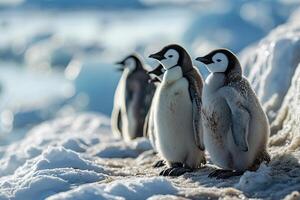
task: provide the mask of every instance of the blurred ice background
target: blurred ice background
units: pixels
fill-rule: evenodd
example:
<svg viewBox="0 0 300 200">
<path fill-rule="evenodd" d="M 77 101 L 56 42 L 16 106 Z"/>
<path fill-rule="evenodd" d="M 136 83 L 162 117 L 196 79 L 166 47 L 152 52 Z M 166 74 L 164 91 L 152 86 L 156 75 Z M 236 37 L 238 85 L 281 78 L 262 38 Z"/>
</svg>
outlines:
<svg viewBox="0 0 300 200">
<path fill-rule="evenodd" d="M 109 116 L 112 110 L 114 90 L 120 75 L 115 69 L 114 62 L 135 51 L 141 54 L 147 63 L 151 64 L 147 57 L 150 53 L 169 43 L 179 43 L 186 47 L 193 56 L 198 56 L 215 47 L 226 47 L 238 54 L 246 47 L 255 43 L 268 34 L 270 30 L 286 21 L 290 14 L 297 8 L 299 1 L 287 0 L 253 0 L 249 1 L 239 0 L 144 0 L 75 0 L 0 0 L 0 128 L 0 145 L 5 145 L 22 138 L 29 128 L 43 121 L 59 116 L 64 116 L 85 111 L 99 112 Z M 203 66 L 198 66 L 203 76 L 208 75 Z"/>
</svg>

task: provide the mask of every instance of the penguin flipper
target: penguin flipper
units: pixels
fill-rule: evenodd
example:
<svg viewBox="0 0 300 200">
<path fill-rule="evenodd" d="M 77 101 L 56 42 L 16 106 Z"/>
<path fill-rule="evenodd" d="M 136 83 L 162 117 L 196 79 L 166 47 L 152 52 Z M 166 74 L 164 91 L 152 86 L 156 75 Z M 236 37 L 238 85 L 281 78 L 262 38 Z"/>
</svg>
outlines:
<svg viewBox="0 0 300 200">
<path fill-rule="evenodd" d="M 111 125 L 112 131 L 114 135 L 118 137 L 122 137 L 122 120 L 121 109 L 119 108 L 114 108 L 113 110 L 111 120 L 112 118 Z"/>
<path fill-rule="evenodd" d="M 122 133 L 121 129 L 122 131 L 122 123 L 121 110 L 118 111 L 117 122 L 117 128 L 121 137 L 123 136 Z"/>
<path fill-rule="evenodd" d="M 149 129 L 149 120 L 150 116 L 151 108 L 150 108 L 148 113 L 147 114 L 145 118 L 143 129 L 143 137 L 149 138 L 149 131 L 148 133 Z"/>
<path fill-rule="evenodd" d="M 193 121 L 194 137 L 196 144 L 200 150 L 204 151 L 205 149 L 203 141 L 203 132 L 202 128 L 201 111 L 202 102 L 201 99 L 203 83 L 202 79 L 198 71 L 194 68 L 193 70 L 186 74 L 185 75 L 185 76 L 189 83 L 189 92 L 192 103 L 192 113 Z"/>
<path fill-rule="evenodd" d="M 248 150 L 248 140 L 247 142 L 248 135 L 250 118 L 250 114 L 246 106 L 243 102 L 244 102 L 244 99 L 234 88 L 227 86 L 222 89 L 223 96 L 225 99 L 231 111 L 231 116 L 232 120 L 231 127 L 234 143 L 238 146 L 241 151 L 247 152 Z"/>
</svg>

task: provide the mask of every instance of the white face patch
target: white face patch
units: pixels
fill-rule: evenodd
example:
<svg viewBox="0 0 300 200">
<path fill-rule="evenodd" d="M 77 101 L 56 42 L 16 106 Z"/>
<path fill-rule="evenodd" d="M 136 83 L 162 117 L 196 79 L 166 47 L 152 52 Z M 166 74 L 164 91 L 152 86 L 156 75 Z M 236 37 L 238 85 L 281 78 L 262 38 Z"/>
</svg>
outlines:
<svg viewBox="0 0 300 200">
<path fill-rule="evenodd" d="M 136 61 L 132 58 L 130 58 L 126 60 L 125 63 L 125 68 L 129 69 L 129 71 L 132 71 L 136 69 Z"/>
<path fill-rule="evenodd" d="M 168 50 L 164 55 L 165 59 L 164 59 L 160 61 L 163 66 L 166 70 L 170 69 L 172 67 L 176 66 L 178 63 L 179 58 L 179 54 L 176 50 L 172 49 Z"/>
<path fill-rule="evenodd" d="M 225 72 L 228 66 L 228 59 L 226 55 L 222 53 L 218 53 L 216 54 L 212 57 L 212 59 L 213 63 L 207 65 L 208 70 L 212 73 L 217 72 Z"/>
</svg>

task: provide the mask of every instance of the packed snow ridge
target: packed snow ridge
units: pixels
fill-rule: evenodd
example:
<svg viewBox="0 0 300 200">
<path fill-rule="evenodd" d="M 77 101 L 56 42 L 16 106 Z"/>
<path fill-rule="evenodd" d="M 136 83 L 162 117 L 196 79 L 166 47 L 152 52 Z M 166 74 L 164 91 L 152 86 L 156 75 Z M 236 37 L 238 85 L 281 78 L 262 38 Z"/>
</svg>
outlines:
<svg viewBox="0 0 300 200">
<path fill-rule="evenodd" d="M 290 22 L 280 26 L 274 30 L 265 38 L 258 43 L 247 48 L 241 53 L 241 63 L 244 68 L 244 74 L 247 76 L 264 107 L 270 120 L 273 121 L 291 84 L 291 81 L 295 71 L 300 61 L 300 25 L 299 21 L 293 20 L 291 18 Z"/>
</svg>

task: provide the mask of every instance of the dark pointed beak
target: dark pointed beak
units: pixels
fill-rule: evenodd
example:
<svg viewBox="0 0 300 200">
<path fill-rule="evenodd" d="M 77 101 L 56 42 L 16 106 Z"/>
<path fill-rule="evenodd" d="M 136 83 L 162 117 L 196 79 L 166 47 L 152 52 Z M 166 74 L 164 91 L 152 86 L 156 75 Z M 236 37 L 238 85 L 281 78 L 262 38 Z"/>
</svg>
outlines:
<svg viewBox="0 0 300 200">
<path fill-rule="evenodd" d="M 114 63 L 117 65 L 122 65 L 120 67 L 116 68 L 118 72 L 119 71 L 123 71 L 124 69 L 125 62 L 123 61 L 118 61 Z"/>
<path fill-rule="evenodd" d="M 124 65 L 125 63 L 124 59 L 123 61 L 118 61 L 114 63 L 117 65 Z"/>
<path fill-rule="evenodd" d="M 147 74 L 153 74 L 157 76 L 159 76 L 163 74 L 162 70 L 163 68 L 163 67 L 160 63 L 160 65 L 156 67 L 156 68 L 151 71 L 148 71 Z"/>
<path fill-rule="evenodd" d="M 161 52 L 154 53 L 156 54 L 152 54 L 148 57 L 151 58 L 161 61 L 160 60 L 166 59 L 165 58 L 163 54 L 163 52 L 159 51 Z"/>
<path fill-rule="evenodd" d="M 149 83 L 151 83 L 162 82 L 156 77 L 154 78 L 149 79 Z"/>
<path fill-rule="evenodd" d="M 195 58 L 197 59 L 196 60 L 203 63 L 207 65 L 213 63 L 212 59 L 210 57 L 206 56 L 202 57 Z"/>
</svg>

